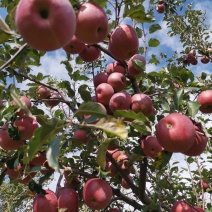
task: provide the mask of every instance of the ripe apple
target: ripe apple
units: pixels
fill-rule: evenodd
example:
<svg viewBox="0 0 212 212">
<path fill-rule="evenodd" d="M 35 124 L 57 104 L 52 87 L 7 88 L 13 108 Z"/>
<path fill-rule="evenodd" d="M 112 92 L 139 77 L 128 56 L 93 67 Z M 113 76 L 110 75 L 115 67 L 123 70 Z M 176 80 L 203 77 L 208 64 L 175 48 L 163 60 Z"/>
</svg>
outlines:
<svg viewBox="0 0 212 212">
<path fill-rule="evenodd" d="M 108 206 L 112 198 L 112 194 L 113 194 L 111 186 L 110 187 L 109 183 L 102 179 L 96 178 L 91 178 L 93 179 L 89 179 L 85 184 L 83 188 L 83 199 L 86 205 L 90 208 L 94 210 L 99 210 L 103 209 Z"/>
<path fill-rule="evenodd" d="M 109 27 L 108 24 L 108 19 L 106 14 L 104 10 L 98 4 L 88 2 L 81 5 L 77 13 L 76 18 L 77 25 L 76 32 L 75 34 L 78 39 L 85 43 L 90 44 L 95 44 L 100 42 L 104 40 L 108 34 Z"/>
<path fill-rule="evenodd" d="M 117 92 L 119 93 L 115 93 L 111 98 L 109 102 L 109 106 L 112 112 L 115 112 L 117 110 L 126 110 L 130 109 L 131 101 L 131 95 L 129 93 L 125 92 Z"/>
<path fill-rule="evenodd" d="M 74 212 L 78 212 L 78 205 L 79 199 L 78 201 L 78 196 L 77 192 L 73 189 L 69 188 L 62 188 L 58 194 L 58 210 L 62 209 L 66 209 L 66 211 Z"/>
<path fill-rule="evenodd" d="M 145 94 L 134 94 L 132 97 L 131 108 L 134 112 L 139 113 L 137 112 L 142 112 L 144 115 L 148 117 L 152 112 L 152 107 L 153 107 L 151 98 L 147 95 Z"/>
<path fill-rule="evenodd" d="M 44 51 L 52 51 L 60 48 L 64 46 L 69 42 L 71 37 L 75 34 L 76 28 L 76 16 L 74 12 L 73 8 L 69 0 L 65 0 L 61 1 L 60 0 L 30 1 L 21 0 L 18 5 L 16 11 L 15 21 L 18 31 L 28 45 L 37 50 Z"/>
<path fill-rule="evenodd" d="M 96 87 L 100 84 L 103 83 L 107 83 L 108 78 L 108 74 L 105 72 L 102 72 L 98 73 L 98 74 L 94 76 L 93 81 L 95 87 Z"/>
<path fill-rule="evenodd" d="M 118 148 L 114 148 L 116 149 L 108 149 L 107 152 L 112 155 L 113 159 L 116 160 L 117 160 L 119 156 L 121 153 Z M 106 160 L 107 160 L 107 159 L 106 158 Z"/>
<path fill-rule="evenodd" d="M 204 91 L 203 91 L 198 95 L 197 100 L 201 105 L 199 109 L 202 113 L 209 114 L 207 113 L 212 113 L 212 90 L 206 90 Z"/>
<path fill-rule="evenodd" d="M 94 46 L 86 45 L 85 46 L 85 47 L 82 52 L 79 53 L 80 58 L 85 62 L 91 62 L 95 61 L 100 57 L 101 53 L 100 49 Z"/>
<path fill-rule="evenodd" d="M 78 54 L 83 51 L 83 50 L 85 47 L 85 43 L 80 41 L 75 35 L 74 35 L 66 46 L 63 47 L 63 48 L 67 53 L 72 54 Z"/>
<path fill-rule="evenodd" d="M 109 63 L 106 68 L 106 73 L 109 75 L 112 73 L 116 72 L 124 74 L 126 74 L 126 70 L 125 66 L 120 63 L 116 61 L 115 62 Z"/>
<path fill-rule="evenodd" d="M 201 57 L 200 61 L 204 64 L 206 64 L 210 62 L 210 58 L 204 55 L 204 56 Z"/>
<path fill-rule="evenodd" d="M 167 116 L 161 119 L 156 126 L 156 136 L 159 143 L 164 149 L 170 152 L 184 152 L 191 148 L 194 143 L 195 139 L 195 129 L 193 124 L 191 120 L 185 115 L 178 113 L 172 113 Z"/>
<path fill-rule="evenodd" d="M 26 107 L 30 110 L 32 106 L 32 104 L 29 98 L 25 97 L 26 96 L 21 96 L 20 99 Z M 17 113 L 17 115 L 21 116 L 25 114 L 25 113 L 24 109 L 20 109 Z M 17 109 L 19 107 L 15 101 L 14 102 L 13 100 L 12 105 L 17 106 Z"/>
<path fill-rule="evenodd" d="M 173 205 L 171 209 L 171 212 L 193 212 L 193 211 L 192 207 L 185 202 L 181 200 L 177 201 L 173 204 Z"/>
<path fill-rule="evenodd" d="M 202 207 L 196 206 L 194 206 L 194 207 L 196 210 L 193 209 L 192 212 L 204 212 L 206 211 L 201 208 Z"/>
<path fill-rule="evenodd" d="M 30 164 L 35 165 L 33 166 L 38 166 L 43 165 L 43 163 L 47 160 L 46 155 L 46 153 L 45 152 L 41 152 L 41 151 L 37 153 L 31 161 Z"/>
<path fill-rule="evenodd" d="M 194 144 L 186 151 L 182 153 L 189 156 L 197 156 L 201 154 L 205 149 L 208 141 L 208 139 L 205 135 L 202 129 L 201 128 L 201 124 L 200 126 L 194 125 L 195 129 L 195 139 Z"/>
<path fill-rule="evenodd" d="M 189 63 L 195 63 L 197 60 L 195 56 L 193 54 L 189 54 L 186 58 L 186 61 Z"/>
<path fill-rule="evenodd" d="M 24 115 L 19 117 L 14 121 L 13 125 L 18 128 L 18 129 L 21 139 L 26 140 L 28 140 L 32 138 L 34 132 L 38 127 L 38 123 L 36 119 L 28 116 L 26 115 Z"/>
<path fill-rule="evenodd" d="M 96 93 L 97 101 L 103 104 L 103 105 L 107 105 L 105 106 L 109 105 L 110 98 L 113 96 L 114 92 L 114 90 L 112 86 L 107 83 L 102 83 L 98 85 L 96 89 Z"/>
<path fill-rule="evenodd" d="M 120 24 L 122 25 L 117 26 L 113 32 L 112 33 L 109 40 L 108 49 L 112 56 L 117 59 L 122 60 L 126 60 L 133 56 L 133 55 L 137 53 L 139 46 L 138 37 L 136 32 L 134 28 L 133 29 L 130 25 L 124 24 Z"/>
<path fill-rule="evenodd" d="M 131 171 L 132 165 L 130 164 L 128 164 L 129 159 L 129 155 L 124 153 L 123 153 L 119 155 L 117 159 L 117 162 L 123 171 L 124 170 L 128 175 Z"/>
<path fill-rule="evenodd" d="M 75 139 L 78 141 L 79 141 L 84 144 L 89 143 L 87 142 L 91 139 L 90 138 L 87 131 L 82 129 L 79 129 L 75 131 L 73 137 Z"/>
<path fill-rule="evenodd" d="M 1 127 L 0 130 L 0 147 L 4 149 L 5 150 L 16 150 L 24 144 L 23 141 L 24 140 L 13 140 L 9 135 L 8 130 L 8 126 L 9 124 L 7 123 Z"/>
<path fill-rule="evenodd" d="M 106 211 L 107 212 L 122 212 L 117 208 L 112 208 Z"/>
<path fill-rule="evenodd" d="M 209 187 L 210 188 L 209 182 L 206 180 L 201 180 L 198 182 L 198 186 L 203 188 L 206 193 L 206 191 Z"/>
<path fill-rule="evenodd" d="M 47 87 L 43 85 L 40 85 L 37 90 L 36 93 L 37 94 L 39 95 L 39 99 L 45 99 L 49 97 L 50 97 L 50 89 Z"/>
<path fill-rule="evenodd" d="M 71 177 L 71 179 L 65 179 L 64 183 L 64 187 L 70 188 L 75 190 L 79 190 L 78 189 L 81 183 L 81 180 L 77 177 Z"/>
<path fill-rule="evenodd" d="M 52 92 L 50 95 L 49 99 L 51 100 L 46 100 L 47 105 L 51 107 L 53 107 L 57 106 L 60 102 L 61 97 L 60 96 L 58 93 Z"/>
<path fill-rule="evenodd" d="M 105 170 L 107 173 L 108 171 L 108 175 L 112 177 L 114 177 L 118 175 L 118 171 L 113 164 L 109 161 L 106 163 Z"/>
<path fill-rule="evenodd" d="M 22 167 L 20 163 L 19 163 L 17 167 L 15 168 L 11 168 L 7 166 L 6 174 L 9 175 L 10 179 L 14 180 L 15 179 L 16 179 L 21 175 Z"/>
<path fill-rule="evenodd" d="M 57 212 L 57 197 L 55 193 L 53 191 L 49 190 L 45 190 L 46 194 L 36 194 L 33 201 L 33 212 L 40 212 L 46 210 L 44 211 L 53 212 Z"/>
<path fill-rule="evenodd" d="M 158 13 L 162 14 L 163 13 L 165 12 L 165 7 L 166 9 L 165 4 L 158 4 L 156 9 Z"/>
<path fill-rule="evenodd" d="M 154 136 L 147 136 L 146 138 L 141 141 L 141 147 L 145 155 L 152 158 L 153 159 L 155 158 L 157 154 L 163 150 L 163 148 L 158 142 L 157 138 Z"/>
<path fill-rule="evenodd" d="M 115 92 L 119 92 L 123 90 L 124 90 L 124 89 L 126 86 L 126 78 L 124 74 L 116 72 L 112 73 L 111 73 L 108 78 L 107 83 L 111 85 L 113 88 Z"/>
<path fill-rule="evenodd" d="M 43 166 L 46 168 L 40 171 L 43 175 L 46 175 L 48 173 L 53 173 L 54 171 L 54 169 L 49 166 L 48 161 L 47 159 L 43 164 Z"/>
<path fill-rule="evenodd" d="M 196 55 L 196 50 L 190 50 L 188 54 L 189 55 L 197 56 Z"/>
<path fill-rule="evenodd" d="M 193 65 L 197 65 L 198 61 L 196 57 L 195 57 L 193 61 L 189 62 Z"/>
<path fill-rule="evenodd" d="M 131 188 L 130 187 L 127 182 L 126 182 L 124 178 L 122 178 L 122 180 L 121 184 L 123 188 L 127 189 Z M 128 178 L 131 180 L 129 181 L 133 181 L 132 177 L 129 175 L 128 174 Z"/>
<path fill-rule="evenodd" d="M 142 63 L 143 67 L 144 66 L 146 65 L 146 61 L 145 57 L 139 54 L 136 54 L 132 56 L 128 62 L 128 73 L 132 76 L 137 76 L 141 75 L 144 71 L 145 70 L 144 68 L 133 64 L 133 62 L 135 62 L 137 60 Z"/>
</svg>

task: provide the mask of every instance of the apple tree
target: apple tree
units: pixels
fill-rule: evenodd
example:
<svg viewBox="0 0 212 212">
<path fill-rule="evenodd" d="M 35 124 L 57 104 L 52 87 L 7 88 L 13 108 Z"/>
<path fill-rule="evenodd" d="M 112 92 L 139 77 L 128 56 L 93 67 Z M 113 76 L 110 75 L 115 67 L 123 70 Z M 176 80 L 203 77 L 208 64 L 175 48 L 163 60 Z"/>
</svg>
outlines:
<svg viewBox="0 0 212 212">
<path fill-rule="evenodd" d="M 0 115 L 1 119 L 0 138 L 0 207 L 1 211 L 50 211 L 131 211 L 153 212 L 160 211 L 183 212 L 212 211 L 211 197 L 212 165 L 211 148 L 212 75 L 202 68 L 211 68 L 212 53 L 211 32 L 207 20 L 207 13 L 196 8 L 194 3 L 189 0 L 131 0 L 97 1 L 41 0 L 1 0 L 0 5 L 0 67 Z M 45 70 L 44 62 L 48 65 L 55 70 Z M 174 45 L 174 51 L 162 42 Z M 201 2 L 206 5 L 207 0 Z"/>
</svg>

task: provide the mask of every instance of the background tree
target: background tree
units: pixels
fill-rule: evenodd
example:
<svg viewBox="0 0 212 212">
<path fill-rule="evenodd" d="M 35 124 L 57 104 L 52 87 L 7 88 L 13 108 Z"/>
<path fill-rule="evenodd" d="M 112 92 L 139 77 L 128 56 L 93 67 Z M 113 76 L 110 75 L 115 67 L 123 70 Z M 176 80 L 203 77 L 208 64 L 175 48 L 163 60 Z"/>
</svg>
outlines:
<svg viewBox="0 0 212 212">
<path fill-rule="evenodd" d="M 98 28 L 99 33 L 106 32 L 100 40 L 90 35 L 93 26 L 98 23 L 97 19 L 80 27 L 80 23 L 75 24 L 75 17 L 68 1 L 64 1 L 70 17 L 62 10 L 49 13 L 45 6 L 39 12 L 42 19 L 48 19 L 50 15 L 70 20 L 61 22 L 68 34 L 64 36 L 64 31 L 59 32 L 58 40 L 62 37 L 61 47 L 55 40 L 51 43 L 53 35 L 38 32 L 31 19 L 29 26 L 31 30 L 24 31 L 24 23 L 20 16 L 25 12 L 17 7 L 19 1 L 1 0 L 0 5 L 4 18 L 0 18 L 0 61 L 1 129 L 0 133 L 1 197 L 0 206 L 3 211 L 26 211 L 32 209 L 33 197 L 45 194 L 44 189 L 50 188 L 56 193 L 59 205 L 65 205 L 61 187 L 71 188 L 72 196 L 75 189 L 79 197 L 78 211 L 88 211 L 97 210 L 106 211 L 114 207 L 122 211 L 175 211 L 176 203 L 185 204 L 192 211 L 199 211 L 198 206 L 208 211 L 212 211 L 211 198 L 211 113 L 212 98 L 211 91 L 212 75 L 203 71 L 196 73 L 200 64 L 211 67 L 211 46 L 210 27 L 206 23 L 206 14 L 200 10 L 194 10 L 191 1 L 182 0 L 176 1 L 147 1 L 141 0 L 137 1 L 95 1 L 98 11 L 87 15 L 94 17 L 102 11 L 104 15 L 98 18 L 105 22 L 108 29 Z M 182 119 L 177 117 L 175 121 L 180 128 L 185 127 L 183 132 L 177 131 L 177 139 L 191 130 L 191 146 L 176 151 L 162 145 L 166 132 L 160 131 L 159 124 L 171 113 L 184 114 Z M 85 195 L 92 196 L 95 192 L 86 193 L 89 179 L 97 179 L 101 186 L 108 182 L 106 205 L 102 204 L 93 206 L 94 198 L 88 201 Z M 176 51 L 160 48 L 160 40 L 157 33 L 163 29 L 170 37 L 176 36 L 180 41 L 176 44 Z M 65 67 L 65 72 L 43 74 L 42 59 L 50 58 L 49 63 L 53 63 L 55 59 L 59 58 L 60 67 Z M 71 1 L 79 22 L 82 2 Z M 67 44 L 74 34 L 81 42 Z M 50 185 L 55 177 L 58 181 L 55 191 Z M 173 147 L 173 141 L 166 138 L 164 143 L 172 143 L 171 148 L 179 147 L 178 143 Z M 124 30 L 134 38 L 126 40 Z M 75 45 L 81 48 L 77 53 L 73 52 Z M 199 94 L 209 90 L 209 93 L 201 98 Z M 194 141 L 202 145 L 193 148 Z M 173 123 L 169 122 L 166 126 L 171 128 Z M 54 52 L 64 56 L 55 57 Z M 54 37 L 58 29 L 53 29 Z M 117 103 L 113 94 L 119 99 Z M 119 29 L 119 35 L 115 34 Z"/>
</svg>

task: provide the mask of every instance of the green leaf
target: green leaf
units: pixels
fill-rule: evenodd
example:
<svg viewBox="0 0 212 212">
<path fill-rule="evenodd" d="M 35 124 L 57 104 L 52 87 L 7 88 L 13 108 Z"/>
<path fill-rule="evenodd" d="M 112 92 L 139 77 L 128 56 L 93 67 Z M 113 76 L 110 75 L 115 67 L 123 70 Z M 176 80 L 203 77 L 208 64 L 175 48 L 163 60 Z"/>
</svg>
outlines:
<svg viewBox="0 0 212 212">
<path fill-rule="evenodd" d="M 91 95 L 89 91 L 85 89 L 89 88 L 88 87 L 87 85 L 81 85 L 78 89 L 78 91 L 81 96 L 82 99 L 84 99 L 82 100 L 86 102 L 91 100 Z"/>
<path fill-rule="evenodd" d="M 9 27 L 6 23 L 2 18 L 0 15 L 0 44 L 6 42 L 11 36 L 13 34 Z"/>
<path fill-rule="evenodd" d="M 154 38 L 151 38 L 148 43 L 149 47 L 157 47 L 160 43 L 161 42 Z"/>
<path fill-rule="evenodd" d="M 84 115 L 90 115 L 98 117 L 104 117 L 108 115 L 103 111 L 103 110 L 100 105 L 94 102 L 89 102 L 81 104 L 79 108 L 74 114 L 74 116 L 78 117 L 82 117 Z"/>
<path fill-rule="evenodd" d="M 139 112 L 140 113 L 135 113 L 134 111 L 130 110 L 116 110 L 114 114 L 115 117 L 123 117 L 133 119 L 139 120 L 144 122 L 148 121 L 148 119 L 143 113 Z"/>
<path fill-rule="evenodd" d="M 57 85 L 61 88 L 64 88 L 69 92 L 67 93 L 69 97 L 73 98 L 75 94 L 74 90 L 71 88 L 71 85 L 69 81 L 63 80 L 62 82 Z"/>
<path fill-rule="evenodd" d="M 157 170 L 161 170 L 163 168 L 168 164 L 172 156 L 172 153 L 165 150 L 164 150 L 160 152 L 156 155 L 155 160 L 155 167 Z"/>
<path fill-rule="evenodd" d="M 60 148 L 60 142 L 62 138 L 61 137 L 57 137 L 52 140 L 48 149 L 46 155 L 48 162 L 49 166 L 53 168 L 54 170 L 59 171 L 59 167 L 58 160 L 60 150 L 59 146 Z"/>
<path fill-rule="evenodd" d="M 108 146 L 110 143 L 111 139 L 106 139 L 99 145 L 98 150 L 97 157 L 96 161 L 97 159 L 97 164 L 104 170 L 106 165 L 106 161 L 105 157 L 106 159 L 106 154 L 108 147 Z"/>
<path fill-rule="evenodd" d="M 151 134 L 151 130 L 144 122 L 136 120 L 134 120 L 130 125 L 136 129 L 136 130 L 144 135 L 147 135 Z"/>
<path fill-rule="evenodd" d="M 90 2 L 96 3 L 97 4 L 103 8 L 105 7 L 108 1 L 109 0 L 91 0 Z"/>
<path fill-rule="evenodd" d="M 201 105 L 199 102 L 195 101 L 188 101 L 187 104 L 188 111 L 191 116 L 193 117 L 198 113 L 199 109 L 199 108 Z"/>
<path fill-rule="evenodd" d="M 133 58 L 132 63 L 134 68 L 138 71 L 142 73 L 145 69 L 145 63 L 140 60 L 134 59 Z"/>
<path fill-rule="evenodd" d="M 156 31 L 161 29 L 161 26 L 158 24 L 154 24 L 150 26 L 149 31 L 150 34 L 156 32 Z"/>
<path fill-rule="evenodd" d="M 178 111 L 180 105 L 182 104 L 183 96 L 184 89 L 182 88 L 178 90 L 177 90 L 174 95 L 174 101 L 175 107 Z"/>
<path fill-rule="evenodd" d="M 163 100 L 161 104 L 161 108 L 162 106 L 163 110 L 168 111 L 170 111 L 170 107 L 167 101 L 165 100 Z"/>
<path fill-rule="evenodd" d="M 119 137 L 122 139 L 126 140 L 128 136 L 128 132 L 127 128 L 121 120 L 119 119 L 114 118 L 110 116 L 109 116 L 105 118 L 101 118 L 96 124 L 83 124 L 83 126 L 85 126 L 100 129 L 102 130 L 109 135 L 111 135 Z"/>
</svg>

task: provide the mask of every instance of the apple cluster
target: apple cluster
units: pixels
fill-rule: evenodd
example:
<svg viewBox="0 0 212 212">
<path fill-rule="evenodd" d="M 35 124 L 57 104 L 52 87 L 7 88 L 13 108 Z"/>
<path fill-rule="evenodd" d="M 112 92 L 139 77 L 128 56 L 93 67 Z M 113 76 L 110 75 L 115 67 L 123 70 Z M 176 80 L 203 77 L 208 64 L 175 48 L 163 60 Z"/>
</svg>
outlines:
<svg viewBox="0 0 212 212">
<path fill-rule="evenodd" d="M 205 212 L 205 210 L 198 206 L 192 206 L 190 205 L 186 202 L 182 200 L 178 200 L 180 201 L 176 201 L 173 205 L 171 209 L 171 212 L 197 212 L 195 211 L 201 212 Z"/>
</svg>

